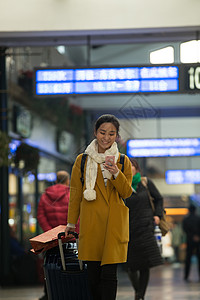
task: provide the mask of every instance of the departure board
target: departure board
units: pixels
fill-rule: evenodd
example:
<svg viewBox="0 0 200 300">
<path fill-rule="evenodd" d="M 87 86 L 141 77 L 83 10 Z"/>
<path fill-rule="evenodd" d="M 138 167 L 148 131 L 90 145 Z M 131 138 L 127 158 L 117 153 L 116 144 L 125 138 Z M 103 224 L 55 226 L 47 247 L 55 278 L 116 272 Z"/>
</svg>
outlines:
<svg viewBox="0 0 200 300">
<path fill-rule="evenodd" d="M 142 67 L 123 67 L 89 68 L 67 69 L 39 69 L 35 70 L 35 93 L 37 96 L 52 95 L 73 95 L 96 94 L 102 94 L 147 93 L 152 93 L 175 92 L 179 91 L 179 66 L 144 66 Z"/>
<path fill-rule="evenodd" d="M 198 169 L 191 169 L 187 170 L 167 170 L 165 174 L 165 179 L 167 184 L 200 184 L 200 170 Z"/>
<path fill-rule="evenodd" d="M 142 139 L 128 140 L 127 143 L 127 155 L 130 157 L 163 157 L 186 156 L 199 156 L 200 154 L 200 138 L 170 138 L 168 139 Z"/>
</svg>

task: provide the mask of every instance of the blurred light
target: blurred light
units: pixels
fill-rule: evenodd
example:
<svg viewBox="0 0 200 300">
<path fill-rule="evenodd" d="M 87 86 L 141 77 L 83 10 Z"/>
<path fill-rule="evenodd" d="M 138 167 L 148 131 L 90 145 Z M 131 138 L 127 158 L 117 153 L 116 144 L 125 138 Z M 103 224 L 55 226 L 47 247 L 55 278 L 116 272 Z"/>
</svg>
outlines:
<svg viewBox="0 0 200 300">
<path fill-rule="evenodd" d="M 167 215 L 184 215 L 188 214 L 188 209 L 186 208 L 165 208 L 166 214 Z"/>
<path fill-rule="evenodd" d="M 31 205 L 32 204 L 28 203 L 26 209 L 28 214 L 32 213 L 31 212 Z"/>
<path fill-rule="evenodd" d="M 20 160 L 19 163 L 19 169 L 23 169 L 25 165 L 25 161 L 24 160 Z"/>
<path fill-rule="evenodd" d="M 45 180 L 51 182 L 56 181 L 57 177 L 56 179 L 56 173 L 52 172 L 50 173 L 39 173 L 37 177 L 39 181 L 41 181 Z M 28 180 L 30 183 L 34 181 L 35 179 L 35 175 L 31 174 L 29 175 L 28 176 Z"/>
<path fill-rule="evenodd" d="M 155 64 L 167 64 L 174 63 L 174 48 L 170 46 L 161 49 L 150 52 L 150 63 Z"/>
<path fill-rule="evenodd" d="M 10 226 L 13 226 L 15 222 L 14 219 L 9 219 L 8 222 Z"/>
<path fill-rule="evenodd" d="M 52 172 L 53 173 L 39 173 L 38 176 L 38 180 L 43 181 L 41 180 L 51 181 L 49 182 L 56 181 L 57 177 L 56 179 L 56 173 Z"/>
<path fill-rule="evenodd" d="M 31 174 L 28 175 L 28 180 L 30 183 L 34 181 L 35 179 L 35 175 Z"/>
<path fill-rule="evenodd" d="M 10 151 L 11 153 L 15 153 L 17 149 L 17 145 L 13 143 L 10 143 L 9 146 L 10 147 Z"/>
<path fill-rule="evenodd" d="M 40 65 L 40 67 L 44 68 L 48 66 L 49 65 L 45 62 L 41 62 Z"/>
<path fill-rule="evenodd" d="M 200 194 L 192 194 L 194 195 L 190 195 L 190 199 L 194 202 L 198 204 L 199 207 L 200 205 Z"/>
<path fill-rule="evenodd" d="M 16 152 L 17 148 L 21 143 L 22 142 L 15 140 L 17 141 L 11 141 L 13 142 L 9 143 L 10 152 L 13 154 Z"/>
<path fill-rule="evenodd" d="M 29 228 L 32 233 L 35 233 L 36 229 L 36 218 L 35 218 L 31 216 L 29 218 Z"/>
<path fill-rule="evenodd" d="M 56 47 L 57 51 L 61 54 L 65 54 L 66 52 L 65 46 L 61 45 Z"/>
<path fill-rule="evenodd" d="M 196 156 L 200 155 L 200 138 L 178 138 L 176 139 L 148 139 L 128 140 L 127 143 L 127 156 L 130 157 L 165 157 L 170 156 L 168 157 L 179 156 Z"/>
<path fill-rule="evenodd" d="M 200 182 L 200 169 L 196 169 L 194 170 L 170 170 L 166 171 L 165 176 L 165 177 L 167 184 L 190 184 L 188 183 L 199 184 Z"/>
<path fill-rule="evenodd" d="M 180 61 L 183 63 L 196 63 L 200 62 L 200 40 L 191 40 L 193 41 L 184 42 L 186 43 L 181 43 L 180 48 Z"/>
<path fill-rule="evenodd" d="M 39 181 L 45 180 L 48 181 L 53 182 L 51 181 L 56 181 L 56 173 L 52 172 L 53 173 L 39 173 L 37 177 Z M 35 179 L 35 175 L 31 174 L 29 175 L 28 176 L 28 180 L 29 182 L 33 182 Z"/>
</svg>

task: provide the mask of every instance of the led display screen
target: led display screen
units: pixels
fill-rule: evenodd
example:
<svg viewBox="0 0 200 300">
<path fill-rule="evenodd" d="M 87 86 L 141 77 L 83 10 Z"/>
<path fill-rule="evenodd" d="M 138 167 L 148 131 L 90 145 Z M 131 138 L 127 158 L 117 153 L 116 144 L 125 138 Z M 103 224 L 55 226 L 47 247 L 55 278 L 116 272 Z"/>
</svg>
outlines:
<svg viewBox="0 0 200 300">
<path fill-rule="evenodd" d="M 50 182 L 56 182 L 57 177 L 56 174 L 57 173 L 53 173 L 54 172 L 50 173 L 38 173 L 37 178 L 40 181 L 45 181 L 43 180 Z M 28 180 L 29 182 L 33 182 L 35 180 L 35 176 L 34 174 L 30 174 L 29 176 L 28 174 Z"/>
<path fill-rule="evenodd" d="M 190 195 L 190 198 L 193 202 L 198 204 L 199 207 L 200 203 L 200 194 L 192 194 L 194 195 Z"/>
<path fill-rule="evenodd" d="M 165 176 L 165 177 L 167 184 L 185 184 L 189 183 L 198 184 L 200 183 L 200 169 L 194 169 L 192 170 L 170 170 L 166 171 Z"/>
<path fill-rule="evenodd" d="M 93 94 L 138 93 L 142 92 L 142 93 L 175 92 L 179 90 L 179 70 L 178 66 L 152 66 L 150 67 L 120 67 L 100 68 L 66 69 L 43 69 L 35 70 L 35 94 L 39 96 L 42 95 L 61 95 L 70 94 L 74 95 L 87 94 Z"/>
<path fill-rule="evenodd" d="M 128 140 L 127 143 L 127 155 L 130 157 L 163 157 L 186 156 L 199 156 L 200 154 L 200 138 L 178 138 L 176 139 L 154 139 Z"/>
</svg>

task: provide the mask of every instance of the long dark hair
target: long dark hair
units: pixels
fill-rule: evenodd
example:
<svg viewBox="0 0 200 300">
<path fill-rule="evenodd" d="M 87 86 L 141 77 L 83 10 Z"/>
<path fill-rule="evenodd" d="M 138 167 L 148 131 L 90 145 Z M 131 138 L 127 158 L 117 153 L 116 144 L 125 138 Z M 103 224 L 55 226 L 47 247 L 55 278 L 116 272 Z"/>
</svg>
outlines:
<svg viewBox="0 0 200 300">
<path fill-rule="evenodd" d="M 113 115 L 109 114 L 105 114 L 101 116 L 97 119 L 97 120 L 95 124 L 95 132 L 97 132 L 98 128 L 104 123 L 112 123 L 115 127 L 117 132 L 117 136 L 119 136 L 119 129 L 120 125 L 119 120 Z"/>
<path fill-rule="evenodd" d="M 137 160 L 134 158 L 129 158 L 131 162 L 131 163 L 135 168 L 137 173 L 141 173 L 141 169 L 139 164 Z"/>
</svg>

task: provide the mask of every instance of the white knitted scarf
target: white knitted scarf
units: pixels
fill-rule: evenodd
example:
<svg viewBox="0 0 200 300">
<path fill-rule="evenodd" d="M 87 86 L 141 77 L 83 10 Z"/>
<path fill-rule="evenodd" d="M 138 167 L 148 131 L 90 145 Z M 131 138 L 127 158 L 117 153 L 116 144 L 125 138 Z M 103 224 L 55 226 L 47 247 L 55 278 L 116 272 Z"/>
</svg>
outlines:
<svg viewBox="0 0 200 300">
<path fill-rule="evenodd" d="M 103 153 L 98 153 L 98 146 L 97 141 L 95 138 L 88 146 L 85 151 L 88 155 L 86 170 L 86 178 L 85 182 L 86 184 L 86 188 L 83 194 L 84 194 L 84 198 L 89 201 L 95 200 L 96 198 L 96 192 L 94 189 L 97 177 L 98 163 L 101 164 L 105 162 L 105 158 L 107 155 L 111 155 L 115 156 L 115 163 L 117 162 L 119 155 L 117 144 L 115 141 L 110 148 Z M 112 174 L 107 170 L 104 171 L 104 176 L 109 179 L 112 177 Z"/>
</svg>

